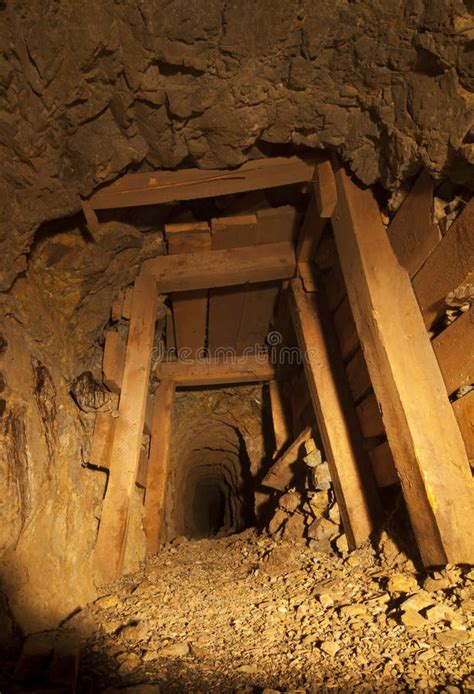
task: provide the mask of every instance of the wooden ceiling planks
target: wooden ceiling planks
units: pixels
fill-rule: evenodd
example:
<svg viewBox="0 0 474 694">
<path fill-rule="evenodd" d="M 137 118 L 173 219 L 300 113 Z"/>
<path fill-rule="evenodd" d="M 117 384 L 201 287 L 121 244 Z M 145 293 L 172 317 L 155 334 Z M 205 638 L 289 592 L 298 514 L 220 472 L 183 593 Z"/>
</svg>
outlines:
<svg viewBox="0 0 474 694">
<path fill-rule="evenodd" d="M 313 179 L 315 163 L 323 158 L 322 154 L 306 158 L 296 156 L 254 160 L 249 162 L 234 170 L 183 169 L 174 171 L 160 171 L 128 174 L 101 189 L 92 195 L 85 204 L 88 217 L 94 223 L 93 215 L 94 210 L 168 203 L 177 201 L 206 198 L 308 182 Z"/>
</svg>

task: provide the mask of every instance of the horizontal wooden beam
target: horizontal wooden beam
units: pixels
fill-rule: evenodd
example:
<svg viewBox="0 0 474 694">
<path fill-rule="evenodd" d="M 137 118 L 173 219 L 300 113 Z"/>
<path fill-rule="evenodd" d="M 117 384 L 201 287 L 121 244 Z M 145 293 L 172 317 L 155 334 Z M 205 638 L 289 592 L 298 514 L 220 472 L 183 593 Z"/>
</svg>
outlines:
<svg viewBox="0 0 474 694">
<path fill-rule="evenodd" d="M 254 355 L 221 357 L 196 360 L 162 362 L 156 369 L 156 374 L 159 379 L 174 382 L 175 386 L 198 386 L 269 381 L 276 378 L 276 367 L 270 363 L 267 355 Z"/>
<path fill-rule="evenodd" d="M 459 317 L 432 341 L 433 346 L 445 383 L 447 390 L 450 395 L 459 388 L 474 383 L 474 305 L 469 310 Z"/>
<path fill-rule="evenodd" d="M 88 208 L 93 210 L 168 203 L 176 201 L 219 196 L 306 182 L 312 180 L 318 157 L 304 158 L 294 156 L 263 159 L 248 162 L 235 170 L 217 170 L 185 169 L 174 171 L 160 171 L 129 174 L 96 192 L 87 202 Z"/>
<path fill-rule="evenodd" d="M 295 255 L 292 243 L 276 243 L 261 245 L 163 256 L 159 256 L 145 261 L 142 266 L 143 272 L 153 276 L 157 283 L 159 291 L 163 293 L 239 285 L 247 283 L 263 282 L 291 278 L 295 272 Z"/>
</svg>

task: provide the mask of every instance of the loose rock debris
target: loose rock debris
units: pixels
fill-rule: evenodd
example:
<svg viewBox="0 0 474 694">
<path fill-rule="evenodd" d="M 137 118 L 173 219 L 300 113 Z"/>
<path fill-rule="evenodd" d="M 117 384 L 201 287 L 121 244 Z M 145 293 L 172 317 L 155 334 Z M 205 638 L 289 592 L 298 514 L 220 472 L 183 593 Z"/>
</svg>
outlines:
<svg viewBox="0 0 474 694">
<path fill-rule="evenodd" d="M 452 567 L 426 575 L 417 574 L 413 563 L 400 553 L 386 534 L 382 539 L 380 554 L 368 547 L 342 556 L 316 551 L 302 542 L 290 542 L 249 531 L 225 538 L 190 542 L 182 537 L 163 547 L 138 573 L 128 575 L 63 625 L 65 630 L 74 630 L 82 642 L 78 691 L 91 692 L 143 685 L 156 688 L 142 691 L 180 692 L 362 692 L 431 691 L 452 693 L 474 691 L 472 672 L 473 641 L 474 571 Z"/>
</svg>

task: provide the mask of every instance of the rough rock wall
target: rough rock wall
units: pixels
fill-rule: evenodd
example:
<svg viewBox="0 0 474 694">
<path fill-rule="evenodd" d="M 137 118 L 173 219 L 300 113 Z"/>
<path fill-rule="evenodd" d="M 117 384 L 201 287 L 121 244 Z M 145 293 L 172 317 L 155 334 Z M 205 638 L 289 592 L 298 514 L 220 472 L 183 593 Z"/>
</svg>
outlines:
<svg viewBox="0 0 474 694">
<path fill-rule="evenodd" d="M 30 0 L 8 0 L 0 4 L 1 51 L 0 56 L 0 259 L 0 290 L 10 286 L 15 276 L 25 269 L 36 228 L 44 221 L 70 215 L 80 209 L 79 195 L 86 196 L 130 167 L 230 167 L 286 145 L 336 148 L 362 181 L 394 186 L 423 164 L 432 171 L 467 183 L 473 159 L 473 1 L 469 0 L 172 0 Z"/>
</svg>

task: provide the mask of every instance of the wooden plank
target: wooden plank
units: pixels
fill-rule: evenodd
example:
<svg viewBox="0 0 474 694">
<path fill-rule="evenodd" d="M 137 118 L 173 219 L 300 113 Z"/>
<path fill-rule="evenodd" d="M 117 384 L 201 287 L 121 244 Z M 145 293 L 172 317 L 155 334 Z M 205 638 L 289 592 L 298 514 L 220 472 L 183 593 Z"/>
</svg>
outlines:
<svg viewBox="0 0 474 694">
<path fill-rule="evenodd" d="M 432 341 L 433 346 L 449 396 L 463 386 L 474 384 L 474 305 L 469 310 L 460 316 Z"/>
<path fill-rule="evenodd" d="M 123 375 L 125 356 L 126 344 L 124 338 L 118 331 L 112 330 L 107 330 L 105 334 L 105 340 L 103 358 L 103 381 L 108 390 L 119 395 L 121 388 Z"/>
<path fill-rule="evenodd" d="M 155 279 L 148 275 L 140 273 L 134 285 L 132 308 L 119 410 L 112 450 L 108 485 L 102 508 L 101 518 L 94 555 L 94 563 L 98 579 L 104 583 L 114 581 L 121 575 L 128 530 L 130 502 L 135 483 L 144 427 L 150 369 L 157 309 L 157 296 Z"/>
<path fill-rule="evenodd" d="M 399 484 L 399 479 L 394 462 L 392 453 L 388 442 L 386 441 L 369 452 L 372 467 L 378 487 L 382 488 L 388 486 L 395 484 Z"/>
<path fill-rule="evenodd" d="M 93 207 L 89 201 L 82 201 L 82 209 L 86 220 L 86 224 L 89 231 L 92 235 L 98 231 L 100 226 L 98 218 L 96 213 Z"/>
<path fill-rule="evenodd" d="M 467 453 L 468 458 L 472 467 L 474 464 L 474 390 L 471 391 L 453 403 L 453 409 L 463 438 Z"/>
<path fill-rule="evenodd" d="M 209 300 L 208 348 L 211 356 L 217 356 L 221 350 L 236 350 L 246 299 L 246 286 L 240 287 L 222 287 L 210 291 Z M 212 249 L 219 251 L 226 249 L 249 247 L 256 242 L 257 234 L 257 215 L 240 215 L 242 216 L 217 219 L 211 221 Z"/>
<path fill-rule="evenodd" d="M 178 292 L 171 295 L 174 330 L 175 347 L 180 358 L 197 358 L 203 355 L 206 342 L 208 306 L 208 294 L 207 289 L 187 292 Z M 207 251 L 211 250 L 211 237 L 208 223 L 193 222 L 192 223 L 165 225 L 165 234 L 168 244 L 168 253 L 172 255 L 192 252 Z"/>
<path fill-rule="evenodd" d="M 361 190 L 341 168 L 336 174 L 338 189 L 338 201 L 332 222 L 349 298 L 375 393 L 383 413 L 383 420 L 422 558 L 426 566 L 454 563 L 471 563 L 474 559 L 474 487 L 462 438 L 446 393 L 445 386 L 408 277 L 397 261 L 382 223 L 378 206 L 371 190 Z"/>
<path fill-rule="evenodd" d="M 269 208 L 257 211 L 256 215 L 257 219 L 257 244 L 265 244 L 287 242 L 295 243 L 298 231 L 299 213 L 293 206 L 281 206 L 274 208 Z"/>
<path fill-rule="evenodd" d="M 319 431 L 322 438 L 349 546 L 353 548 L 366 541 L 377 524 L 379 513 L 379 501 L 367 454 L 364 450 L 359 426 L 346 383 L 344 371 L 335 336 L 332 330 L 328 312 L 324 310 L 319 294 L 306 294 L 299 279 L 291 281 L 291 294 L 292 314 L 300 347 Z"/>
<path fill-rule="evenodd" d="M 310 261 L 314 261 L 316 257 L 317 249 L 323 233 L 327 220 L 322 218 L 318 213 L 315 198 L 311 195 L 299 236 L 296 254 L 298 262 Z"/>
<path fill-rule="evenodd" d="M 291 244 L 272 244 L 185 254 L 170 256 L 161 256 L 144 261 L 142 267 L 144 272 L 153 276 L 161 293 L 218 287 L 235 286 L 240 284 L 287 279 L 293 276 L 295 271 L 295 256 Z"/>
<path fill-rule="evenodd" d="M 388 227 L 387 232 L 397 259 L 402 266 L 413 277 L 442 238 L 441 232 L 437 224 L 434 224 L 432 219 L 433 193 L 434 183 L 428 172 L 424 169 L 419 176 Z"/>
<path fill-rule="evenodd" d="M 334 326 L 338 339 L 340 351 L 343 359 L 346 360 L 355 352 L 359 344 L 359 339 L 356 326 L 354 321 L 350 304 L 347 296 L 341 303 L 333 315 Z"/>
<path fill-rule="evenodd" d="M 374 394 L 372 392 L 358 405 L 356 409 L 363 437 L 374 438 L 386 435 L 381 414 L 377 400 Z"/>
<path fill-rule="evenodd" d="M 366 395 L 371 386 L 370 378 L 365 359 L 360 346 L 346 365 L 346 374 L 349 388 L 354 402 L 358 402 L 362 397 Z"/>
<path fill-rule="evenodd" d="M 301 278 L 304 289 L 308 292 L 314 292 L 318 291 L 318 274 L 317 267 L 314 262 L 300 261 L 297 265 L 297 275 Z"/>
<path fill-rule="evenodd" d="M 156 373 L 157 377 L 166 380 L 173 380 L 177 386 L 186 386 L 213 385 L 237 383 L 248 383 L 268 381 L 276 378 L 276 369 L 265 354 L 259 355 L 249 355 L 224 359 L 209 358 L 204 360 L 194 361 L 190 360 L 184 363 L 178 361 L 162 362 L 157 368 Z"/>
<path fill-rule="evenodd" d="M 301 447 L 312 435 L 312 431 L 311 427 L 306 427 L 291 445 L 285 450 L 271 467 L 262 480 L 260 484 L 279 490 L 283 490 L 293 482 L 296 471 L 294 467 L 300 458 L 300 451 Z M 304 470 L 303 463 L 300 468 L 300 472 Z"/>
<path fill-rule="evenodd" d="M 155 395 L 153 419 L 150 449 L 147 472 L 145 500 L 144 507 L 144 525 L 147 555 L 156 554 L 160 543 L 168 472 L 174 395 L 174 383 L 170 380 L 166 379 L 161 382 Z"/>
<path fill-rule="evenodd" d="M 260 351 L 265 345 L 265 341 L 269 330 L 270 324 L 275 308 L 279 290 L 279 283 L 263 283 L 250 285 L 246 285 L 244 301 L 238 333 L 236 348 L 237 355 L 244 353 Z"/>
<path fill-rule="evenodd" d="M 251 161 L 234 170 L 216 170 L 184 169 L 173 171 L 161 171 L 131 174 L 126 175 L 113 183 L 102 188 L 91 196 L 88 204 L 94 209 L 102 209 L 166 203 L 175 201 L 231 195 L 242 192 L 289 185 L 309 181 L 313 178 L 315 162 L 320 158 L 316 156 L 306 159 L 294 156 Z"/>
<path fill-rule="evenodd" d="M 413 280 L 413 287 L 427 327 L 431 328 L 433 324 L 443 313 L 446 307 L 445 297 L 459 286 L 474 266 L 474 197 L 473 197 L 428 258 Z"/>
<path fill-rule="evenodd" d="M 346 295 L 346 289 L 341 267 L 339 261 L 334 265 L 321 275 L 329 310 L 333 312 L 337 309 L 345 297 Z"/>
<path fill-rule="evenodd" d="M 110 461 L 117 419 L 111 416 L 111 414 L 103 412 L 97 412 L 94 430 L 91 442 L 89 457 L 89 464 L 100 468 L 108 469 L 110 466 Z"/>
<path fill-rule="evenodd" d="M 172 310 L 168 309 L 166 316 L 166 347 L 167 351 L 176 350 L 176 342 L 174 326 L 174 320 Z"/>
<path fill-rule="evenodd" d="M 131 316 L 132 309 L 133 293 L 134 289 L 133 286 L 128 286 L 124 291 L 124 299 L 122 309 L 122 317 L 126 320 L 130 320 Z"/>
<path fill-rule="evenodd" d="M 285 407 L 285 403 L 282 391 L 282 383 L 272 379 L 269 383 L 269 392 L 275 442 L 275 451 L 277 452 L 281 450 L 288 440 L 290 436 L 290 430 L 287 413 L 287 407 Z"/>
<path fill-rule="evenodd" d="M 336 183 L 332 166 L 330 159 L 326 159 L 316 164 L 315 186 L 314 184 L 316 204 L 319 216 L 327 219 L 331 218 L 335 208 L 337 200 L 337 192 Z"/>
</svg>

